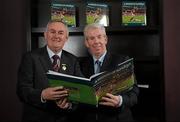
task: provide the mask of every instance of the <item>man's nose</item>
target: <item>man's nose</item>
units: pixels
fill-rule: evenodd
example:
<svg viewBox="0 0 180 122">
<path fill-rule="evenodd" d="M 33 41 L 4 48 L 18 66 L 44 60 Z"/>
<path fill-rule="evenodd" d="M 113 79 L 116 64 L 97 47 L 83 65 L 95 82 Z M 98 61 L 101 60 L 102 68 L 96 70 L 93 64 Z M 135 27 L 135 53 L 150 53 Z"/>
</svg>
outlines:
<svg viewBox="0 0 180 122">
<path fill-rule="evenodd" d="M 59 37 L 59 33 L 57 32 L 55 33 L 54 34 L 55 37 Z"/>
<path fill-rule="evenodd" d="M 98 43 L 99 41 L 98 37 L 95 37 L 94 39 L 95 43 Z"/>
</svg>

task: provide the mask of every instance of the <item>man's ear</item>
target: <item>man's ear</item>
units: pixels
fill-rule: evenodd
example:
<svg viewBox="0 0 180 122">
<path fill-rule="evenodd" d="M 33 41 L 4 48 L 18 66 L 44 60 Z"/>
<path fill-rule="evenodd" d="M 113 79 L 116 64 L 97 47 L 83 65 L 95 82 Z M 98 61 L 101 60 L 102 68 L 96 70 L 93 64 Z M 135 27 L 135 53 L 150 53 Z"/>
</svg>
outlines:
<svg viewBox="0 0 180 122">
<path fill-rule="evenodd" d="M 89 48 L 89 45 L 87 39 L 86 41 L 86 38 L 84 42 L 86 47 Z"/>
<path fill-rule="evenodd" d="M 44 32 L 44 37 L 46 41 L 47 38 L 47 32 Z"/>
<path fill-rule="evenodd" d="M 69 36 L 66 32 L 66 42 L 68 40 Z"/>
<path fill-rule="evenodd" d="M 107 45 L 108 39 L 108 38 L 109 37 L 105 36 L 105 41 Z"/>
</svg>

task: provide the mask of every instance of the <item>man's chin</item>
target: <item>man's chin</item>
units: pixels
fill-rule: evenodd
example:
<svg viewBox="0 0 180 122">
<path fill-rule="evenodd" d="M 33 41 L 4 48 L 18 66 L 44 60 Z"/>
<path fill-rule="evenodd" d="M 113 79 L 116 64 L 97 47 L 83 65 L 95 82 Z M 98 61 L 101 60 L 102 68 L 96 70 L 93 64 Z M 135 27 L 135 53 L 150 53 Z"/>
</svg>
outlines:
<svg viewBox="0 0 180 122">
<path fill-rule="evenodd" d="M 97 52 L 94 54 L 98 56 L 102 55 L 102 52 Z"/>
<path fill-rule="evenodd" d="M 62 50 L 62 48 L 60 47 L 56 47 L 55 46 L 54 51 L 58 52 Z"/>
</svg>

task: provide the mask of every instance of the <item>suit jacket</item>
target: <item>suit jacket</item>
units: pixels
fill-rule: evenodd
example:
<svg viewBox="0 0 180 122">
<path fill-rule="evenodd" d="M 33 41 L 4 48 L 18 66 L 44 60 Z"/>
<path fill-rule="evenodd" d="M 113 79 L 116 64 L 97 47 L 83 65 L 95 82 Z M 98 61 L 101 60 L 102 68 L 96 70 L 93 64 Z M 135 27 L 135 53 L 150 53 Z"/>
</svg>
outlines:
<svg viewBox="0 0 180 122">
<path fill-rule="evenodd" d="M 17 92 L 17 94 L 22 102 L 24 103 L 23 106 L 23 117 L 22 121 L 25 122 L 51 122 L 58 121 L 62 122 L 67 120 L 69 111 L 65 110 L 63 110 L 57 107 L 54 101 L 47 101 L 46 103 L 42 103 L 41 100 L 41 94 L 42 90 L 48 87 L 48 80 L 45 74 L 48 70 L 52 69 L 52 64 L 47 51 L 46 47 L 44 47 L 25 54 L 20 65 L 18 73 Z M 64 65 L 65 64 L 67 68 L 65 69 L 67 70 L 63 70 L 61 66 L 60 71 L 62 73 L 78 76 L 82 76 L 77 58 L 73 55 L 63 50 L 62 55 L 60 61 L 60 66 Z"/>
<path fill-rule="evenodd" d="M 82 104 L 79 110 L 79 111 L 83 111 L 84 115 L 80 114 L 81 118 L 82 121 L 84 116 L 84 122 L 92 121 L 105 122 L 112 122 L 127 121 L 132 122 L 133 120 L 133 119 L 130 108 L 131 107 L 135 104 L 137 103 L 137 97 L 139 93 L 139 90 L 136 83 L 130 91 L 124 93 L 120 93 L 123 99 L 123 103 L 121 107 L 116 108 L 108 107 L 100 105 L 97 108 L 92 106 L 84 105 Z M 107 52 L 102 65 L 100 71 L 104 71 L 108 70 L 113 69 L 120 63 L 128 59 L 128 57 L 127 56 L 119 55 L 119 56 L 111 54 Z M 81 70 L 84 76 L 88 78 L 92 75 L 94 74 L 94 65 L 93 58 L 90 56 L 86 58 L 82 58 L 84 59 L 80 60 L 80 64 Z"/>
</svg>

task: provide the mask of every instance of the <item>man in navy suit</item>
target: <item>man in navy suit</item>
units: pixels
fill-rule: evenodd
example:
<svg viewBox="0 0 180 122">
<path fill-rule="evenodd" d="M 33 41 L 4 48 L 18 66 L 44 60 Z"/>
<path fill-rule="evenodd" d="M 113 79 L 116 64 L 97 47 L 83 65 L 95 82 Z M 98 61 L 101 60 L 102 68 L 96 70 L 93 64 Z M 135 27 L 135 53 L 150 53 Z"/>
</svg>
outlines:
<svg viewBox="0 0 180 122">
<path fill-rule="evenodd" d="M 90 55 L 86 58 L 85 58 L 80 62 L 81 70 L 84 76 L 88 78 L 92 75 L 102 71 L 104 71 L 115 68 L 118 64 L 128 59 L 128 56 L 118 55 L 119 56 L 109 53 L 106 47 L 108 40 L 105 30 L 106 29 L 102 26 L 94 23 L 94 24 L 87 25 L 84 30 L 85 42 L 86 47 L 88 48 L 89 52 Z M 99 103 L 99 106 L 95 108 L 95 107 L 90 106 L 82 105 L 80 111 L 83 111 L 84 115 L 81 114 L 81 120 L 85 119 L 84 120 L 84 122 L 89 122 L 87 121 L 94 122 L 92 121 L 105 122 L 122 122 L 127 121 L 132 122 L 133 118 L 131 112 L 130 107 L 137 103 L 137 97 L 139 93 L 139 88 L 138 90 L 137 84 L 135 84 L 132 89 L 126 92 L 117 94 L 112 94 L 108 93 L 103 97 Z M 99 68 L 100 65 L 100 70 Z"/>
<path fill-rule="evenodd" d="M 69 33 L 66 25 L 59 21 L 50 21 L 47 25 L 46 31 L 44 32 L 44 36 L 47 44 L 45 47 L 34 50 L 25 54 L 20 65 L 18 73 L 17 94 L 23 103 L 23 114 L 22 121 L 25 122 L 66 122 L 69 114 L 73 109 L 74 105 L 67 100 L 68 91 L 63 88 L 63 86 L 51 88 L 48 84 L 48 80 L 45 73 L 49 70 L 53 70 L 52 62 L 54 61 L 53 56 L 55 55 L 58 57 L 56 61 L 58 69 L 57 71 L 66 74 L 78 76 L 82 76 L 81 75 L 79 64 L 75 56 L 63 50 L 64 45 L 68 39 Z"/>
</svg>

